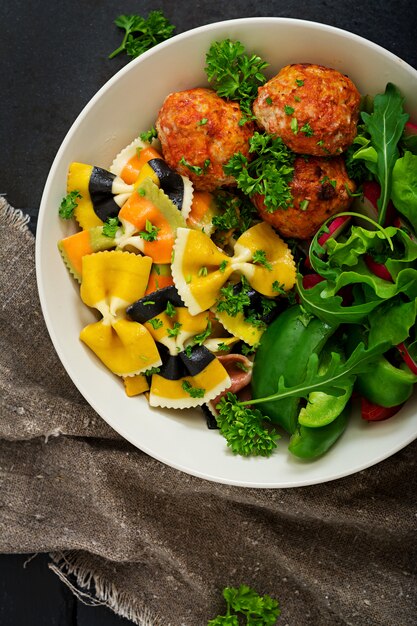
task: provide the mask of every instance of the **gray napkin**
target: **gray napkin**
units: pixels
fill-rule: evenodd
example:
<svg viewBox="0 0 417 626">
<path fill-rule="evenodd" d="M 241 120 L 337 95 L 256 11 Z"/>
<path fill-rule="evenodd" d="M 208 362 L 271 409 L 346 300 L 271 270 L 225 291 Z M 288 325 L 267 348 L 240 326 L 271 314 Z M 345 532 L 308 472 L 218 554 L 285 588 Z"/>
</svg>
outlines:
<svg viewBox="0 0 417 626">
<path fill-rule="evenodd" d="M 290 626 L 416 626 L 416 610 L 417 442 L 374 467 L 347 478 L 317 486 L 283 490 L 257 490 L 215 484 L 185 474 L 164 465 L 125 442 L 86 404 L 61 366 L 45 328 L 37 294 L 34 263 L 34 238 L 27 229 L 27 219 L 0 198 L 1 335 L 0 352 L 0 553 L 51 553 L 52 568 L 80 598 L 100 602 L 142 626 L 202 626 L 225 609 L 221 589 L 245 583 L 279 600 L 283 612 L 277 623 Z"/>
</svg>

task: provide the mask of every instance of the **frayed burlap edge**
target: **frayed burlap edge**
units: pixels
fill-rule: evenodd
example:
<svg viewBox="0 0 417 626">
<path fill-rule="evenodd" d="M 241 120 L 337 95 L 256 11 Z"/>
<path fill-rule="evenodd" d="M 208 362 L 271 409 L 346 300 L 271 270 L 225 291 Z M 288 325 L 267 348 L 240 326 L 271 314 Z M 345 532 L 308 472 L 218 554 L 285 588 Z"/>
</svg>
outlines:
<svg viewBox="0 0 417 626">
<path fill-rule="evenodd" d="M 6 224 L 30 235 L 31 239 L 33 237 L 28 228 L 28 224 L 30 220 L 30 216 L 23 213 L 21 210 L 11 207 L 4 196 L 0 196 L 0 215 L 5 218 Z"/>
<path fill-rule="evenodd" d="M 49 555 L 53 562 L 47 565 L 73 593 L 79 601 L 89 606 L 106 606 L 120 616 L 128 619 L 139 626 L 166 626 L 161 618 L 151 613 L 147 608 L 137 607 L 131 597 L 123 591 L 120 590 L 103 576 L 92 571 L 89 556 L 76 551 L 54 552 Z M 71 582 L 70 578 L 74 579 L 76 583 Z"/>
</svg>

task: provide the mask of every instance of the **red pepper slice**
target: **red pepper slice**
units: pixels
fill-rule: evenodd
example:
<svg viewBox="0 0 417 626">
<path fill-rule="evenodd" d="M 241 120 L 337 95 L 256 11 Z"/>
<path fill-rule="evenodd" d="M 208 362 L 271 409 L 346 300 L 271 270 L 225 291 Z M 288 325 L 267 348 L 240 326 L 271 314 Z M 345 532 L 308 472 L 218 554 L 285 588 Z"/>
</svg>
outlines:
<svg viewBox="0 0 417 626">
<path fill-rule="evenodd" d="M 370 254 L 365 254 L 364 257 L 365 262 L 370 271 L 378 277 L 387 281 L 393 282 L 392 277 L 385 265 L 380 263 L 376 262 Z"/>
<path fill-rule="evenodd" d="M 409 368 L 412 372 L 413 374 L 417 374 L 417 364 L 416 362 L 411 355 L 404 343 L 401 343 L 396 346 L 398 350 L 404 361 Z"/>
<path fill-rule="evenodd" d="M 403 404 L 391 407 L 383 407 L 379 405 L 373 403 L 369 401 L 365 398 L 361 396 L 361 415 L 363 420 L 370 421 L 382 421 L 388 419 L 394 415 L 402 408 Z"/>
<path fill-rule="evenodd" d="M 302 281 L 304 290 L 305 289 L 309 289 L 313 287 L 319 283 L 325 280 L 324 277 L 323 277 L 316 273 L 311 273 L 303 276 L 303 280 Z"/>
</svg>

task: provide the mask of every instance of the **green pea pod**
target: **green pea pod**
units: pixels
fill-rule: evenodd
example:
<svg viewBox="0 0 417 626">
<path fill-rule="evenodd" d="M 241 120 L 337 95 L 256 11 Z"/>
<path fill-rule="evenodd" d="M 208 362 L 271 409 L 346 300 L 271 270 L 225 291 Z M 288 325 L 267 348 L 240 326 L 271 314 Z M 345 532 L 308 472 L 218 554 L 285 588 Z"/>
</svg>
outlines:
<svg viewBox="0 0 417 626">
<path fill-rule="evenodd" d="M 305 459 L 314 459 L 324 454 L 337 440 L 341 436 L 345 429 L 347 424 L 350 412 L 350 406 L 346 406 L 337 418 L 327 425 L 317 428 L 313 428 L 300 425 L 296 432 L 292 435 L 288 448 L 291 453 L 300 458 Z"/>
<path fill-rule="evenodd" d="M 279 378 L 284 375 L 286 385 L 293 386 L 299 384 L 305 379 L 308 360 L 312 353 L 319 354 L 327 341 L 337 328 L 315 317 L 307 318 L 298 304 L 290 307 L 278 316 L 268 327 L 263 335 L 255 357 L 252 378 L 252 392 L 253 398 L 261 398 L 271 395 L 276 391 Z M 273 422 L 283 427 L 288 433 L 293 434 L 296 430 L 300 398 L 289 398 L 278 400 L 268 401 L 259 405 L 259 409 Z"/>
<path fill-rule="evenodd" d="M 301 409 L 298 418 L 298 423 L 302 426 L 313 428 L 319 428 L 329 424 L 339 416 L 349 401 L 351 397 L 355 380 L 355 377 L 350 377 L 343 386 L 344 393 L 339 396 L 331 395 L 321 391 L 314 391 L 309 394 L 306 406 Z M 335 342 L 331 339 L 323 349 L 320 361 L 319 373 L 324 374 L 327 370 L 331 360 L 331 356 L 332 352 L 337 352 L 341 357 L 341 362 L 345 361 L 344 351 L 338 342 Z"/>
</svg>

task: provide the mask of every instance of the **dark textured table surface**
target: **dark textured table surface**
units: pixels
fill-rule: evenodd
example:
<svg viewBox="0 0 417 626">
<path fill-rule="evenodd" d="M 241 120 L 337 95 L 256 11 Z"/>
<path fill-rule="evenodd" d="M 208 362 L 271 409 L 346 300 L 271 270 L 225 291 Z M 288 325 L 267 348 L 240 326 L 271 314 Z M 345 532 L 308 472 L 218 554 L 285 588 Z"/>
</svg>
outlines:
<svg viewBox="0 0 417 626">
<path fill-rule="evenodd" d="M 47 175 L 54 157 L 68 129 L 84 106 L 94 94 L 114 73 L 129 61 L 122 55 L 110 61 L 107 55 L 120 44 L 121 32 L 112 23 L 117 15 L 135 13 L 146 16 L 150 10 L 161 9 L 176 27 L 176 34 L 207 23 L 240 17 L 261 16 L 282 16 L 322 22 L 353 32 L 383 46 L 417 68 L 417 6 L 414 0 L 398 0 L 394 3 L 386 0 L 345 0 L 341 2 L 326 0 L 266 0 L 256 3 L 250 0 L 231 0 L 226 3 L 198 0 L 191 2 L 182 0 L 153 2 L 137 0 L 62 0 L 58 2 L 51 0 L 1 0 L 0 5 L 0 66 L 1 70 L 0 125 L 0 193 L 5 193 L 10 204 L 29 212 L 32 218 L 31 227 L 35 232 L 37 211 Z M 72 594 L 47 567 L 47 555 L 38 555 L 25 565 L 29 555 L 2 555 L 0 559 L 0 625 L 5 626 L 103 626 L 130 623 L 103 607 L 87 607 L 75 599 Z"/>
</svg>

